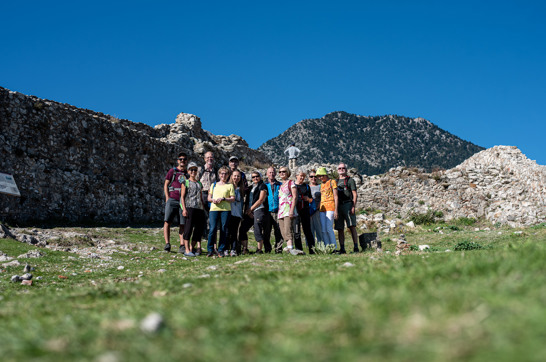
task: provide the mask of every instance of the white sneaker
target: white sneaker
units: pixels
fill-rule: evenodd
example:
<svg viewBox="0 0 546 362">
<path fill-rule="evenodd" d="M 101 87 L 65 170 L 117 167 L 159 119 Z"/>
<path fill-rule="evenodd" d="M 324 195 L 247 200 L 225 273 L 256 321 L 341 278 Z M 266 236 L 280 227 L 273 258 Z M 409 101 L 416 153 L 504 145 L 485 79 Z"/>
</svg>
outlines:
<svg viewBox="0 0 546 362">
<path fill-rule="evenodd" d="M 229 251 L 227 250 L 224 251 L 224 256 L 227 257 L 229 257 Z"/>
<path fill-rule="evenodd" d="M 234 250 L 232 250 L 230 254 L 231 257 L 236 257 L 237 255 L 236 251 Z"/>
</svg>

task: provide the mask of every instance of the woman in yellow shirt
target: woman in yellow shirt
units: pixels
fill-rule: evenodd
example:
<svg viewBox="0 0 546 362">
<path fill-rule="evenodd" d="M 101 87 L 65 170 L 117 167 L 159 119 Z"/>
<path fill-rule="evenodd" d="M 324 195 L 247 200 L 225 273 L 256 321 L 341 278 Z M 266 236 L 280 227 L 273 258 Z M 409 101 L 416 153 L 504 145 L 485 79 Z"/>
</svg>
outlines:
<svg viewBox="0 0 546 362">
<path fill-rule="evenodd" d="M 219 169 L 218 173 L 220 181 L 212 184 L 208 194 L 208 200 L 211 204 L 209 215 L 209 221 L 210 229 L 208 237 L 207 254 L 208 258 L 214 256 L 214 247 L 213 236 L 216 232 L 218 227 L 218 220 L 220 220 L 220 239 L 218 247 L 218 257 L 223 257 L 224 251 L 226 247 L 228 228 L 228 224 L 231 208 L 231 204 L 235 199 L 235 191 L 232 183 L 227 182 L 231 172 L 229 168 L 224 166 Z"/>
</svg>

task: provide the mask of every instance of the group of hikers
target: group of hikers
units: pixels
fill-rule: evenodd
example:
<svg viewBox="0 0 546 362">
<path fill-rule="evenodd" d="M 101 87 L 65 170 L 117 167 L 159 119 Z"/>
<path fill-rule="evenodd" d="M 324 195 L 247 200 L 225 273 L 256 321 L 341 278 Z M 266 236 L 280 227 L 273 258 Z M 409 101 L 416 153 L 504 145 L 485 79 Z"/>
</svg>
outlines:
<svg viewBox="0 0 546 362">
<path fill-rule="evenodd" d="M 235 156 L 229 157 L 229 165 L 216 168 L 213 152 L 204 153 L 204 166 L 200 167 L 194 162 L 189 162 L 187 154 L 178 153 L 177 166 L 169 170 L 165 178 L 164 189 L 166 202 L 164 224 L 165 251 L 171 251 L 170 228 L 176 218 L 179 222 L 180 246 L 178 252 L 190 257 L 202 254 L 201 239 L 206 236 L 207 257 L 223 257 L 249 254 L 248 241 L 248 232 L 253 226 L 254 236 L 257 243 L 256 254 L 279 253 L 303 254 L 302 231 L 310 254 L 315 254 L 315 245 L 320 242 L 331 246 L 336 253 L 345 254 L 345 225 L 350 231 L 354 245 L 353 252 L 359 252 L 355 210 L 357 201 L 356 182 L 347 175 L 347 167 L 343 162 L 337 166 L 338 179 L 332 179 L 324 166 L 306 173 L 301 170 L 295 174 L 295 180 L 291 179 L 291 168 L 284 166 L 278 168 L 279 181 L 277 177 L 277 169 L 273 166 L 268 168 L 265 177 L 258 171 L 250 171 L 250 180 L 239 168 L 239 159 Z M 338 231 L 339 250 L 336 241 L 334 229 Z M 273 230 L 274 244 L 270 243 Z M 295 168 L 295 160 L 290 164 Z"/>
</svg>

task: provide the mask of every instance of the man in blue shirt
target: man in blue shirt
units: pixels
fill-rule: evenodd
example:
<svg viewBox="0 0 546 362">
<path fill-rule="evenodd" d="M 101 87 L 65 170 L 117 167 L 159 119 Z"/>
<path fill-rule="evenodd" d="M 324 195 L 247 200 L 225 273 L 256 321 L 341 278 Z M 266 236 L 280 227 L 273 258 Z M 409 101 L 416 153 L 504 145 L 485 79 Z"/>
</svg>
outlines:
<svg viewBox="0 0 546 362">
<path fill-rule="evenodd" d="M 282 253 L 283 241 L 278 222 L 279 195 L 279 190 L 281 186 L 280 182 L 276 180 L 276 169 L 272 166 L 267 169 L 267 179 L 265 182 L 267 188 L 268 194 L 267 200 L 269 209 L 265 219 L 263 234 L 264 238 L 264 248 L 266 253 L 269 253 L 273 250 L 270 242 L 271 230 L 273 228 L 275 236 L 275 253 Z"/>
</svg>

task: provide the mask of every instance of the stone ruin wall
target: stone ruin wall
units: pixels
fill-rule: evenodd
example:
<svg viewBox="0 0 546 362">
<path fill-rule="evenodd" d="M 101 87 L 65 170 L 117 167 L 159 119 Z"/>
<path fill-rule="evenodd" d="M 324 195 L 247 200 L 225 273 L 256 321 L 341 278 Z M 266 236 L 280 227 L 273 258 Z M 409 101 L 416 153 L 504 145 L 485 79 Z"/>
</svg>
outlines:
<svg viewBox="0 0 546 362">
<path fill-rule="evenodd" d="M 484 218 L 493 223 L 506 224 L 512 226 L 532 225 L 546 221 L 546 166 L 540 166 L 528 159 L 516 147 L 496 146 L 478 153 L 452 169 L 429 174 L 421 172 L 415 173 L 411 170 L 397 168 L 380 177 L 373 177 L 358 190 L 363 203 L 385 210 L 391 215 L 399 214 L 404 218 L 413 213 L 425 213 L 430 210 L 443 212 L 447 220 L 461 217 Z"/>
<path fill-rule="evenodd" d="M 445 221 L 462 217 L 473 218 L 483 218 L 491 222 L 515 227 L 546 222 L 546 168 L 527 158 L 516 146 L 496 146 L 476 154 L 452 169 L 428 173 L 416 168 L 397 167 L 382 175 L 364 176 L 357 174 L 355 168 L 348 172 L 356 180 L 358 191 L 358 208 L 380 210 L 388 217 L 406 219 L 412 214 L 425 214 L 430 211 L 442 211 Z M 306 170 L 319 167 L 319 165 L 301 166 Z M 328 170 L 335 170 L 337 165 L 327 165 Z M 374 216 L 370 215 L 368 220 L 374 220 Z"/>
<path fill-rule="evenodd" d="M 249 148 L 247 143 L 238 135 L 216 136 L 202 129 L 200 119 L 193 115 L 180 113 L 173 124 L 165 124 L 154 127 L 119 119 L 100 113 L 13 92 L 0 87 L 0 171 L 13 174 L 21 193 L 21 198 L 0 194 L 0 218 L 14 223 L 34 221 L 113 222 L 146 222 L 162 220 L 164 201 L 162 184 L 167 170 L 174 165 L 176 155 L 181 151 L 187 152 L 190 158 L 201 163 L 204 152 L 213 151 L 219 164 L 226 164 L 230 155 L 238 155 L 247 165 L 264 166 L 271 161 L 260 152 Z M 497 146 L 478 153 L 453 169 L 427 173 L 415 168 L 396 167 L 384 174 L 371 176 L 359 175 L 353 168 L 350 172 L 357 182 L 359 201 L 357 206 L 381 211 L 391 218 L 408 218 L 412 213 L 423 214 L 430 210 L 443 212 L 446 220 L 462 217 L 484 218 L 492 222 L 517 226 L 546 222 L 546 167 L 528 159 L 516 147 Z M 320 167 L 316 164 L 300 166 L 304 170 Z M 334 171 L 337 165 L 322 165 Z"/>
<path fill-rule="evenodd" d="M 271 162 L 262 153 L 249 148 L 247 143 L 239 136 L 215 136 L 202 129 L 200 119 L 193 115 L 181 113 L 174 124 L 151 127 L 147 125 L 120 119 L 101 113 L 14 92 L 0 87 L 0 172 L 13 174 L 21 194 L 20 198 L 0 193 L 0 219 L 14 223 L 40 221 L 60 222 L 140 222 L 161 221 L 163 217 L 164 200 L 163 189 L 164 178 L 168 169 L 174 166 L 177 154 L 182 151 L 188 153 L 190 159 L 202 164 L 204 152 L 213 151 L 218 163 L 227 163 L 229 155 L 237 155 L 247 164 Z"/>
</svg>

